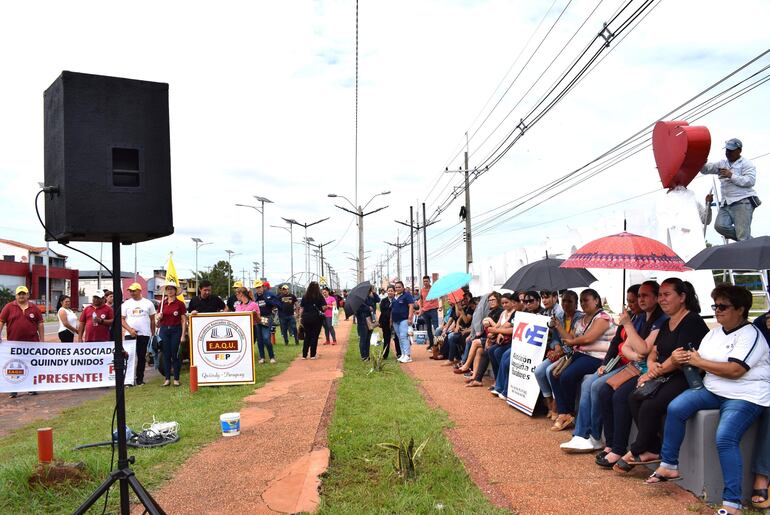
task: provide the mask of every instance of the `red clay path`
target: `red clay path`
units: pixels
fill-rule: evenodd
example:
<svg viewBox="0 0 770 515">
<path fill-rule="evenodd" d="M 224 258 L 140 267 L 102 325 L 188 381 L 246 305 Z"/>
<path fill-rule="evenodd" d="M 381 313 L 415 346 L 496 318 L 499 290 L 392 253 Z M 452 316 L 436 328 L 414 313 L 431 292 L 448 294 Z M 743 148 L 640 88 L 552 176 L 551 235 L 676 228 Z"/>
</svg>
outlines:
<svg viewBox="0 0 770 515">
<path fill-rule="evenodd" d="M 317 360 L 303 360 L 299 357 L 282 373 L 247 397 L 245 406 L 241 410 L 241 435 L 233 437 L 223 437 L 208 445 L 191 457 L 159 491 L 152 493 L 167 513 L 180 514 L 291 513 L 316 511 L 319 501 L 319 477 L 328 467 L 329 451 L 326 445 L 326 431 L 333 406 L 337 380 L 342 376 L 343 359 L 351 323 L 342 321 L 337 329 L 338 345 L 319 345 Z"/>
<path fill-rule="evenodd" d="M 532 418 L 508 406 L 506 402 L 490 395 L 486 387 L 466 388 L 461 375 L 453 374 L 451 368 L 430 360 L 423 347 L 416 347 L 412 354 L 414 363 L 401 367 L 421 382 L 423 394 L 429 402 L 445 410 L 456 426 L 446 432 L 456 453 L 463 461 L 471 477 L 495 504 L 526 514 L 672 514 L 713 513 L 710 509 L 693 495 L 672 484 L 651 486 L 643 484 L 644 470 L 639 470 L 632 476 L 621 476 L 614 472 L 601 469 L 595 465 L 593 455 L 567 455 L 560 450 L 559 444 L 572 438 L 570 431 L 550 432 L 551 422 L 543 416 Z M 485 386 L 491 385 L 490 380 L 485 380 Z"/>
</svg>

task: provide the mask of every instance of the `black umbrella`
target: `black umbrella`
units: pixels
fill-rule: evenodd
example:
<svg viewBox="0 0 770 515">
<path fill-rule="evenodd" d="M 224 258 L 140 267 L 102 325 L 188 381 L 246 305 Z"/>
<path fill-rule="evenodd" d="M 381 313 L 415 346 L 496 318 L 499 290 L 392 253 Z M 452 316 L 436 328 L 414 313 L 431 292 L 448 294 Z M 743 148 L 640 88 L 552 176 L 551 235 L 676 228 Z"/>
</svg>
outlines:
<svg viewBox="0 0 770 515">
<path fill-rule="evenodd" d="M 368 296 L 371 285 L 369 281 L 364 281 L 350 290 L 346 299 L 344 308 L 347 316 L 352 316 L 365 301 Z"/>
<path fill-rule="evenodd" d="M 739 242 L 709 247 L 703 250 L 693 257 L 686 265 L 692 269 L 701 270 L 707 269 L 750 270 L 765 270 L 770 269 L 770 236 L 763 236 Z"/>
<path fill-rule="evenodd" d="M 545 257 L 545 259 L 525 265 L 515 273 L 503 284 L 502 288 L 512 290 L 534 290 L 555 291 L 573 287 L 586 287 L 597 280 L 590 272 L 581 268 L 559 268 L 564 260 Z"/>
</svg>

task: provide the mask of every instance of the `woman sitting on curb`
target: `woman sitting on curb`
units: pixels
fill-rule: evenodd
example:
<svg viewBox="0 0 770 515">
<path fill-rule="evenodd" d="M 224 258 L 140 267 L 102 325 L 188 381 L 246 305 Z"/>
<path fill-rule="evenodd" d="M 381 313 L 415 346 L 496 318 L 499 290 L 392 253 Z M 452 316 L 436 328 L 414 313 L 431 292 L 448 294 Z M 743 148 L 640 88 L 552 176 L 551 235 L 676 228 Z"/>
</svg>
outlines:
<svg viewBox="0 0 770 515">
<path fill-rule="evenodd" d="M 770 357 L 765 339 L 758 329 L 748 322 L 748 314 L 753 300 L 751 292 L 741 286 L 721 285 L 713 290 L 714 308 L 720 326 L 710 331 L 703 339 L 698 349 L 675 351 L 675 359 L 683 366 L 691 366 L 706 372 L 701 385 L 693 385 L 670 403 L 667 412 L 660 466 L 645 482 L 652 484 L 681 479 L 678 470 L 678 454 L 685 435 L 687 420 L 701 410 L 720 409 L 720 417 L 716 434 L 716 443 L 724 480 L 723 509 L 729 513 L 740 513 L 741 507 L 742 460 L 739 446 L 742 436 L 770 404 Z"/>
<path fill-rule="evenodd" d="M 669 318 L 658 305 L 659 284 L 654 281 L 646 281 L 640 286 L 637 299 L 642 315 L 633 319 L 626 312 L 620 316 L 622 343 L 617 347 L 628 363 L 626 367 L 629 373 L 622 377 L 631 376 L 627 379 L 617 378 L 600 388 L 599 399 L 606 448 L 596 458 L 597 465 L 609 469 L 627 452 L 629 433 L 633 422 L 628 400 L 630 393 L 635 389 L 639 375 L 647 372 L 646 358 L 652 349 L 661 327 Z"/>
<path fill-rule="evenodd" d="M 581 384 L 581 392 L 576 421 L 572 439 L 560 445 L 561 450 L 568 453 L 586 453 L 606 448 L 601 442 L 602 430 L 602 420 L 599 393 L 608 380 L 625 367 L 628 360 L 622 357 L 619 351 L 626 339 L 627 334 L 621 325 L 616 331 L 601 366 L 593 374 L 585 376 Z M 636 284 L 628 288 L 626 293 L 627 309 L 622 315 L 627 318 L 632 315 L 637 324 L 645 317 L 638 303 L 638 296 L 640 285 Z"/>
<path fill-rule="evenodd" d="M 487 332 L 488 328 L 494 326 L 503 310 L 501 306 L 501 301 L 502 297 L 500 293 L 494 291 L 488 295 L 487 304 L 489 310 L 486 317 L 482 319 L 483 334 L 473 340 L 464 363 L 458 369 L 454 369 L 456 374 L 465 374 L 478 367 L 478 363 L 481 358 L 481 352 L 484 348 L 485 343 L 487 339 Z"/>
<path fill-rule="evenodd" d="M 573 335 L 573 330 L 576 324 L 583 316 L 583 312 L 577 309 L 578 301 L 578 294 L 571 290 L 567 290 L 562 294 L 561 305 L 564 312 L 563 317 L 563 322 L 556 318 L 551 320 L 551 331 L 556 332 L 559 336 L 558 341 L 555 337 L 553 341 L 554 345 L 546 353 L 546 357 L 542 363 L 535 368 L 535 376 L 539 386 L 542 395 L 547 405 L 548 411 L 548 417 L 554 422 L 558 415 L 549 379 L 550 369 L 553 364 L 564 354 L 564 348 L 561 340 L 564 335 Z M 562 322 L 560 327 L 557 322 Z"/>
<path fill-rule="evenodd" d="M 696 350 L 709 329 L 699 315 L 700 305 L 694 289 L 690 283 L 677 278 L 667 278 L 660 286 L 658 301 L 663 311 L 669 316 L 669 320 L 663 324 L 655 341 L 655 345 L 647 358 L 648 371 L 638 378 L 637 384 L 639 388 L 649 381 L 656 381 L 662 383 L 655 394 L 642 399 L 635 399 L 633 393 L 629 399 L 630 408 L 638 429 L 636 440 L 631 444 L 630 449 L 613 467 L 616 472 L 628 472 L 636 465 L 660 462 L 660 442 L 659 431 L 669 403 L 689 387 L 681 368 L 681 359 L 685 354 L 684 347 L 689 345 Z"/>
<path fill-rule="evenodd" d="M 552 369 L 549 377 L 552 389 L 556 401 L 558 416 L 550 430 L 557 431 L 567 429 L 572 426 L 575 420 L 575 402 L 578 386 L 585 376 L 593 373 L 599 368 L 609 347 L 609 343 L 614 333 L 614 325 L 610 316 L 603 310 L 600 295 L 594 290 L 589 288 L 583 291 L 580 296 L 580 302 L 584 315 L 576 326 L 573 337 L 562 335 L 564 345 L 572 350 L 571 363 L 557 376 Z M 561 326 L 556 324 L 557 329 Z"/>
<path fill-rule="evenodd" d="M 479 362 L 475 367 L 473 372 L 474 374 L 466 386 L 471 387 L 476 387 L 483 386 L 482 379 L 490 363 L 490 354 L 506 342 L 504 332 L 508 332 L 508 335 L 512 334 L 512 330 L 510 322 L 520 304 L 514 300 L 516 294 L 510 294 L 506 293 L 501 296 L 501 304 L 502 310 L 495 324 L 487 327 L 487 336 L 484 349 L 477 352 L 479 356 Z M 510 343 L 510 337 L 507 342 Z"/>
</svg>

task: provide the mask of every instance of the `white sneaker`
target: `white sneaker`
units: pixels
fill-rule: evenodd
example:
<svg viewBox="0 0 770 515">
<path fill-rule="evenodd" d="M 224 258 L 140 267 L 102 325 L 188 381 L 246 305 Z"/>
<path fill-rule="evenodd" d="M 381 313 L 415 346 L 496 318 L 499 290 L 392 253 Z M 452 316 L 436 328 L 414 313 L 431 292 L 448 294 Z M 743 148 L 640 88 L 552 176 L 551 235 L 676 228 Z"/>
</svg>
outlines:
<svg viewBox="0 0 770 515">
<path fill-rule="evenodd" d="M 561 450 L 567 453 L 589 453 L 594 451 L 595 447 L 589 438 L 585 438 L 577 436 L 573 436 L 571 440 L 567 442 L 560 444 Z"/>
<path fill-rule="evenodd" d="M 405 363 L 406 355 L 403 355 L 399 357 L 398 356 L 397 361 L 400 363 Z"/>
<path fill-rule="evenodd" d="M 412 363 L 413 361 L 413 359 L 411 357 L 407 355 L 402 363 Z"/>
<path fill-rule="evenodd" d="M 507 400 L 507 396 L 506 395 L 502 393 L 498 393 L 498 397 L 502 400 Z"/>
<path fill-rule="evenodd" d="M 598 440 L 590 436 L 590 441 L 593 447 L 593 451 L 603 450 L 605 447 L 604 443 L 600 440 Z"/>
</svg>

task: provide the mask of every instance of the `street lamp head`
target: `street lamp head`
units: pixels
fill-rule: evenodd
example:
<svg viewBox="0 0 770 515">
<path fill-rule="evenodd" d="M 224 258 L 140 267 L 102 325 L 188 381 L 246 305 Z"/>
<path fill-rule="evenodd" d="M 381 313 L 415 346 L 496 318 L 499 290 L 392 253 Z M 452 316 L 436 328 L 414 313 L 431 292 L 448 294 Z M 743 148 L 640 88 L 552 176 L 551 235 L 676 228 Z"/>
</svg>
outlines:
<svg viewBox="0 0 770 515">
<path fill-rule="evenodd" d="M 190 239 L 196 243 L 202 243 L 202 240 L 200 238 L 194 237 Z"/>
<path fill-rule="evenodd" d="M 326 195 L 331 198 L 335 198 L 339 196 L 336 194 L 331 193 L 331 194 Z"/>
<path fill-rule="evenodd" d="M 255 195 L 254 198 L 259 201 L 263 203 L 273 203 L 272 201 L 266 198 L 258 196 Z"/>
<path fill-rule="evenodd" d="M 389 190 L 387 191 L 381 192 L 380 195 L 387 195 L 391 193 L 391 191 Z"/>
</svg>

